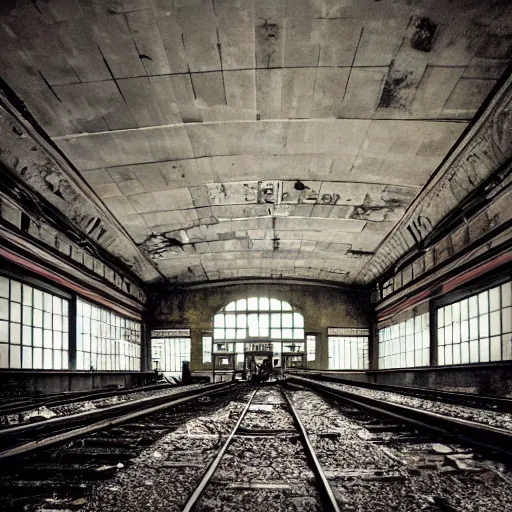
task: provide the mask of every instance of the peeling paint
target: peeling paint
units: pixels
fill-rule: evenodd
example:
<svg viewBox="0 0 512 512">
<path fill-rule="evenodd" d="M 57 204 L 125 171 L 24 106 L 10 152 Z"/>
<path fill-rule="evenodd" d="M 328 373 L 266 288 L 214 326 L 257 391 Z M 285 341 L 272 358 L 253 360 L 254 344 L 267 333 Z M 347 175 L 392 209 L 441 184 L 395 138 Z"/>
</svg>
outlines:
<svg viewBox="0 0 512 512">
<path fill-rule="evenodd" d="M 434 36 L 438 25 L 427 17 L 416 17 L 413 21 L 416 29 L 411 38 L 411 46 L 415 49 L 424 52 L 430 52 L 432 49 Z"/>
<path fill-rule="evenodd" d="M 270 41 L 276 41 L 279 37 L 279 26 L 274 23 L 268 23 L 268 20 L 264 20 L 266 21 L 260 26 L 260 33 L 263 38 Z"/>
<path fill-rule="evenodd" d="M 155 260 L 162 258 L 167 253 L 179 254 L 183 252 L 183 242 L 167 233 L 162 233 L 160 234 L 152 234 L 145 239 L 139 246 L 140 249 L 152 259 Z"/>
<path fill-rule="evenodd" d="M 390 69 L 387 79 L 382 92 L 378 107 L 383 108 L 399 108 L 404 109 L 407 105 L 407 100 L 409 96 L 409 89 L 415 85 L 410 82 L 411 73 L 406 71 L 399 71 L 394 68 L 394 63 L 392 63 Z"/>
</svg>

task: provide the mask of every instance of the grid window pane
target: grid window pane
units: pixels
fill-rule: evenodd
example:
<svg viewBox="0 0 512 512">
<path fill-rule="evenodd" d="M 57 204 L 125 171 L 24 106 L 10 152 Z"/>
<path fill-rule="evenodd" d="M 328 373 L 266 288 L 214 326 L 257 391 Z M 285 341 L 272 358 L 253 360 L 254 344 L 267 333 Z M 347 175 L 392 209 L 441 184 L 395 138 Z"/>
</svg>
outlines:
<svg viewBox="0 0 512 512">
<path fill-rule="evenodd" d="M 307 335 L 306 340 L 307 361 L 315 361 L 316 357 L 316 335 Z"/>
<path fill-rule="evenodd" d="M 495 336 L 491 338 L 490 343 L 490 360 L 493 361 L 497 361 L 501 360 L 501 337 L 499 336 Z"/>
<path fill-rule="evenodd" d="M 9 279 L 5 277 L 1 276 L 0 277 L 0 297 L 7 298 L 9 298 Z"/>
<path fill-rule="evenodd" d="M 10 326 L 10 343 L 18 345 L 21 344 L 21 328 L 20 324 L 11 323 Z"/>
<path fill-rule="evenodd" d="M 14 280 L 11 280 L 11 289 L 10 300 L 12 301 L 21 302 L 21 293 L 22 287 L 21 283 L 18 282 Z"/>
<path fill-rule="evenodd" d="M 292 339 L 293 337 L 293 329 L 283 327 L 282 332 L 282 338 L 285 339 Z"/>
<path fill-rule="evenodd" d="M 501 293 L 500 292 L 500 287 L 496 287 L 490 290 L 489 291 L 489 303 L 490 311 L 496 311 L 500 309 L 500 301 L 501 303 L 500 297 Z"/>
<path fill-rule="evenodd" d="M 211 363 L 212 361 L 212 337 L 210 336 L 203 336 L 202 338 L 203 352 L 203 363 Z"/>
<path fill-rule="evenodd" d="M 379 369 L 399 368 L 421 366 L 428 364 L 428 360 L 424 361 L 425 353 L 428 356 L 430 344 L 429 333 L 428 313 L 410 318 L 406 321 L 391 325 L 379 330 L 378 338 L 379 342 Z M 441 340 L 440 345 L 445 345 L 445 337 L 449 329 L 451 337 L 452 325 L 451 323 L 446 327 L 440 327 L 438 330 L 438 338 Z M 448 314 L 445 309 L 438 311 L 438 320 L 443 323 L 438 324 L 443 326 L 447 318 L 451 318 L 451 312 Z"/>
<path fill-rule="evenodd" d="M 228 328 L 234 328 L 236 325 L 236 315 L 232 314 L 229 314 L 225 315 L 225 327 Z"/>
<path fill-rule="evenodd" d="M 473 296 L 468 299 L 469 305 L 469 318 L 474 318 L 478 316 L 478 300 L 477 296 Z"/>
<path fill-rule="evenodd" d="M 461 364 L 465 364 L 470 362 L 469 355 L 469 342 L 465 342 L 461 344 Z"/>
<path fill-rule="evenodd" d="M 285 328 L 292 328 L 293 326 L 293 315 L 290 313 L 283 313 L 282 316 L 282 327 Z"/>
<path fill-rule="evenodd" d="M 27 369 L 31 369 L 32 367 L 32 347 L 28 347 L 24 346 L 23 348 L 22 346 L 22 368 Z"/>
<path fill-rule="evenodd" d="M 348 337 L 350 336 L 335 337 L 329 336 L 328 342 L 329 369 L 338 370 L 361 370 L 368 369 L 368 337 Z"/>
<path fill-rule="evenodd" d="M 258 309 L 258 298 L 256 297 L 252 297 L 248 299 L 248 310 L 253 311 L 259 310 Z"/>
<path fill-rule="evenodd" d="M 509 303 L 510 282 L 500 285 L 463 300 L 438 309 L 438 328 L 439 364 L 457 364 L 458 359 L 453 351 L 454 356 L 451 361 L 444 351 L 441 355 L 443 345 L 454 345 L 461 344 L 461 352 L 460 363 L 468 363 L 484 362 L 512 359 L 511 355 L 503 344 L 502 335 L 512 332 L 512 308 L 506 305 Z M 446 312 L 449 308 L 452 313 L 451 326 L 442 328 L 441 326 L 446 326 Z M 457 319 L 457 312 L 460 312 L 460 325 Z"/>
<path fill-rule="evenodd" d="M 0 298 L 0 319 L 6 319 L 6 321 L 9 317 L 9 303 L 8 299 Z"/>
<path fill-rule="evenodd" d="M 262 311 L 269 311 L 270 309 L 270 303 L 268 298 L 260 297 L 259 300 L 259 310 Z"/>
<path fill-rule="evenodd" d="M 10 358 L 9 367 L 12 368 L 17 369 L 21 368 L 21 347 L 19 346 L 14 345 L 10 345 Z"/>
<path fill-rule="evenodd" d="M 464 299 L 460 304 L 461 316 L 461 320 L 467 320 L 468 318 L 469 311 L 468 309 L 469 305 L 468 303 L 468 299 Z"/>
<path fill-rule="evenodd" d="M 64 305 L 68 306 L 68 301 L 52 294 L 33 287 L 5 277 L 0 277 L 0 285 L 6 298 L 0 298 L 0 318 L 2 317 L 4 308 L 7 313 L 5 321 L 0 321 L 0 342 L 5 343 L 5 352 L 10 357 L 0 360 L 0 368 L 49 369 L 61 369 L 68 366 L 68 357 L 67 346 L 65 351 L 60 351 L 57 359 L 61 362 L 55 368 L 53 363 L 57 356 L 54 357 L 53 338 L 62 332 L 62 320 L 57 313 L 53 319 L 51 312 L 56 304 L 57 311 L 61 311 Z M 43 347 L 48 351 L 45 358 Z"/>
<path fill-rule="evenodd" d="M 10 321 L 13 322 L 21 322 L 21 305 L 18 303 L 10 301 Z"/>
<path fill-rule="evenodd" d="M 113 371 L 126 370 L 140 370 L 140 358 L 141 330 L 139 322 L 121 316 L 111 311 L 89 303 L 79 298 L 77 298 L 77 369 L 84 370 L 109 370 Z M 63 307 L 62 326 L 62 348 L 66 348 L 68 344 L 68 336 L 67 329 L 68 319 L 64 314 L 67 309 Z M 54 348 L 58 347 L 60 340 L 54 340 Z"/>
<path fill-rule="evenodd" d="M 270 310 L 273 311 L 281 311 L 281 301 L 274 299 L 271 298 L 270 301 Z"/>
</svg>

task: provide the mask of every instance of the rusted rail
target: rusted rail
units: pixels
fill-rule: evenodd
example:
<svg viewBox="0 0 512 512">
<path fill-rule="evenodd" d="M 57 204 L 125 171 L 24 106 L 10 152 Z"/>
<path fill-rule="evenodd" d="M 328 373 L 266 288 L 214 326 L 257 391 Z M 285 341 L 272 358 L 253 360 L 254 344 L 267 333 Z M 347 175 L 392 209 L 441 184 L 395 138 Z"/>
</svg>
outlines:
<svg viewBox="0 0 512 512">
<path fill-rule="evenodd" d="M 512 399 L 493 396 L 480 395 L 469 393 L 446 391 L 427 388 L 408 386 L 400 386 L 385 384 L 378 384 L 347 379 L 342 378 L 334 372 L 316 372 L 296 370 L 291 370 L 287 373 L 292 376 L 307 378 L 318 381 L 338 383 L 378 391 L 388 391 L 408 396 L 413 396 L 419 398 L 423 398 L 447 403 L 467 405 L 483 409 L 491 409 L 495 411 L 512 412 Z"/>
<path fill-rule="evenodd" d="M 349 403 L 359 408 L 363 408 L 382 415 L 395 418 L 405 423 L 411 424 L 418 428 L 453 437 L 473 445 L 500 452 L 508 456 L 512 455 L 512 431 L 501 429 L 462 419 L 446 416 L 421 409 L 402 405 L 335 388 L 311 379 L 296 376 L 288 377 L 287 382 L 297 384 Z"/>
<path fill-rule="evenodd" d="M 0 431 L 0 439 L 15 442 L 18 437 L 34 439 L 11 447 L 0 452 L 0 462 L 43 448 L 64 443 L 73 439 L 145 416 L 179 405 L 198 398 L 207 396 L 237 384 L 230 382 L 223 382 L 190 389 L 168 396 L 161 396 L 143 399 L 103 409 L 65 417 L 56 418 L 38 423 L 20 426 Z M 50 435 L 57 430 L 60 432 L 55 435 Z M 38 439 L 41 434 L 48 434 Z"/>
</svg>

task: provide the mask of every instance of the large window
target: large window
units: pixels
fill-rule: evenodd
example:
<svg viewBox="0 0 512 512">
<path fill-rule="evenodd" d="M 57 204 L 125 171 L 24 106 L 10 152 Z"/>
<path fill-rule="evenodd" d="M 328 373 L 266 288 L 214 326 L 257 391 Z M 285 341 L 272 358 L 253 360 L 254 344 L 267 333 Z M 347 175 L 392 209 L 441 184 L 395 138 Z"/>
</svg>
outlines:
<svg viewBox="0 0 512 512">
<path fill-rule="evenodd" d="M 506 360 L 512 359 L 512 299 L 511 280 L 500 286 L 496 286 L 482 292 L 440 308 L 437 311 L 438 357 L 438 365 L 462 364 Z"/>
<path fill-rule="evenodd" d="M 68 313 L 69 305 L 68 300 L 9 278 L 0 276 L 0 368 L 46 369 L 55 370 L 68 369 L 68 328 L 69 324 Z"/>
<path fill-rule="evenodd" d="M 253 338 L 287 339 L 304 340 L 304 319 L 302 314 L 293 311 L 291 305 L 284 301 L 262 297 L 252 297 L 247 299 L 242 299 L 230 303 L 221 311 L 215 315 L 213 320 L 214 328 L 213 336 L 215 340 L 231 340 Z"/>
<path fill-rule="evenodd" d="M 312 334 L 307 334 L 306 339 L 307 361 L 315 361 L 316 359 L 316 335 Z"/>
<path fill-rule="evenodd" d="M 89 303 L 77 298 L 77 337 L 76 370 L 111 370 L 115 371 L 126 370 L 139 371 L 140 365 L 141 326 L 139 322 L 123 317 L 111 311 Z"/>
<path fill-rule="evenodd" d="M 429 364 L 430 337 L 429 332 L 429 315 L 426 313 L 411 318 L 407 320 L 384 328 L 379 330 L 379 369 L 402 368 L 425 366 Z"/>
<path fill-rule="evenodd" d="M 212 337 L 210 336 L 202 336 L 202 355 L 203 353 L 202 362 L 205 363 L 211 363 L 212 361 Z"/>
<path fill-rule="evenodd" d="M 151 341 L 152 350 L 151 355 L 154 367 L 160 371 L 176 376 L 181 375 L 183 361 L 190 361 L 191 345 L 190 338 L 183 338 L 178 337 L 174 338 L 153 338 Z"/>
<path fill-rule="evenodd" d="M 331 370 L 361 370 L 368 369 L 369 362 L 368 359 L 368 348 L 369 338 L 365 336 L 328 336 L 329 364 L 328 368 Z"/>
</svg>

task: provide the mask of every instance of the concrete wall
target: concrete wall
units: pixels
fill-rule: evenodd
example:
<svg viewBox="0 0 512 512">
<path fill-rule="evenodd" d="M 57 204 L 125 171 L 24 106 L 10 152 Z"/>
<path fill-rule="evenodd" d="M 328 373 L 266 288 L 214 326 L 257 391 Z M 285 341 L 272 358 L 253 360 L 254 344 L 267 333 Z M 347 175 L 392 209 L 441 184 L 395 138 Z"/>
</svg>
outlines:
<svg viewBox="0 0 512 512">
<path fill-rule="evenodd" d="M 98 389 L 117 386 L 134 387 L 152 383 L 155 375 L 151 372 L 80 372 L 54 371 L 19 371 L 1 370 L 0 375 L 0 396 L 22 396 L 39 392 L 46 393 L 54 393 Z"/>
<path fill-rule="evenodd" d="M 368 382 L 401 386 L 407 386 L 422 387 L 442 390 L 473 393 L 494 396 L 512 396 L 512 362 L 503 362 L 503 363 L 442 367 L 411 370 L 395 370 L 372 372 L 368 372 Z"/>
<path fill-rule="evenodd" d="M 335 382 L 339 380 L 398 386 L 429 388 L 438 390 L 471 393 L 492 396 L 512 396 L 512 361 L 495 363 L 425 368 L 418 368 L 361 372 L 345 372 L 341 371 L 321 372 L 290 372 L 299 376 L 315 378 L 322 380 Z"/>
<path fill-rule="evenodd" d="M 191 367 L 192 371 L 202 371 L 210 369 L 211 365 L 202 364 L 202 334 L 212 330 L 212 318 L 215 313 L 232 301 L 242 298 L 257 296 L 265 296 L 286 301 L 304 315 L 306 333 L 317 333 L 317 360 L 309 363 L 309 368 L 324 369 L 328 368 L 327 327 L 370 327 L 369 298 L 366 292 L 342 289 L 338 287 L 288 284 L 232 284 L 232 285 L 162 291 L 155 293 L 155 297 L 150 298 L 150 311 L 152 315 L 149 328 L 190 328 L 192 340 Z"/>
</svg>

